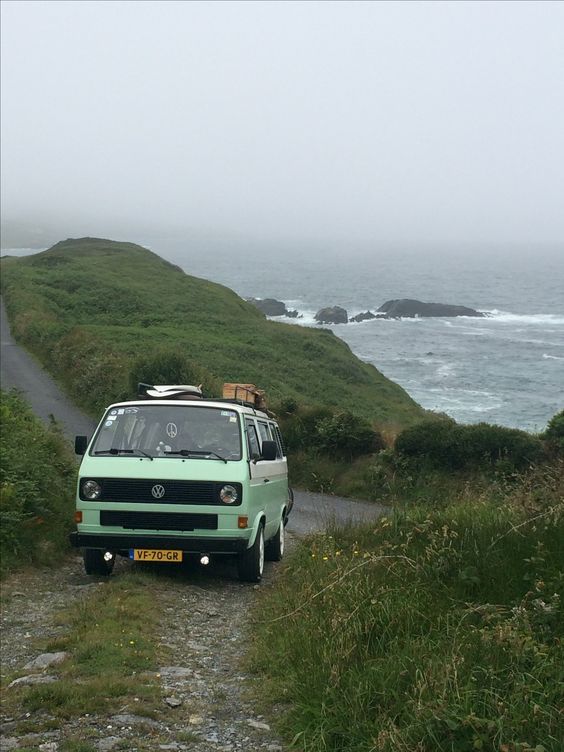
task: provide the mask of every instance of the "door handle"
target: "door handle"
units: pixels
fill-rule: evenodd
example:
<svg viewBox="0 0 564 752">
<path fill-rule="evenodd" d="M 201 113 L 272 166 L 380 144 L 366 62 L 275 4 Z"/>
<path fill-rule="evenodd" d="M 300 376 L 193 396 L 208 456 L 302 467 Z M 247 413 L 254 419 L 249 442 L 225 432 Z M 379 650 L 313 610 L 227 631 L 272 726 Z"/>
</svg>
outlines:
<svg viewBox="0 0 564 752">
<path fill-rule="evenodd" d="M 264 483 L 266 483 L 270 482 L 270 480 L 266 478 L 265 480 L 264 478 Z"/>
</svg>

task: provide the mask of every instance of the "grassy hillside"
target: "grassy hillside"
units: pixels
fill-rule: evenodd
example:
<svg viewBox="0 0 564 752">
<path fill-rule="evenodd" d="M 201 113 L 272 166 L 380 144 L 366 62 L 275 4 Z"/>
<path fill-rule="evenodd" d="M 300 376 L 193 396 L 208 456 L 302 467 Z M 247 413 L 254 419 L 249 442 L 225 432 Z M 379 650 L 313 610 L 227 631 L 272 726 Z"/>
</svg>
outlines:
<svg viewBox="0 0 564 752">
<path fill-rule="evenodd" d="M 60 242 L 47 251 L 21 259 L 5 259 L 2 263 L 2 288 L 15 337 L 40 357 L 49 370 L 62 380 L 69 391 L 82 405 L 95 412 L 112 400 L 127 396 L 134 359 L 153 351 L 165 349 L 185 354 L 196 366 L 211 372 L 210 379 L 257 383 L 266 389 L 272 402 L 292 397 L 304 403 L 335 406 L 365 415 L 382 427 L 405 427 L 422 416 L 423 411 L 402 389 L 353 355 L 348 346 L 328 330 L 317 330 L 267 321 L 261 313 L 226 287 L 191 276 L 139 245 L 89 238 Z"/>
</svg>

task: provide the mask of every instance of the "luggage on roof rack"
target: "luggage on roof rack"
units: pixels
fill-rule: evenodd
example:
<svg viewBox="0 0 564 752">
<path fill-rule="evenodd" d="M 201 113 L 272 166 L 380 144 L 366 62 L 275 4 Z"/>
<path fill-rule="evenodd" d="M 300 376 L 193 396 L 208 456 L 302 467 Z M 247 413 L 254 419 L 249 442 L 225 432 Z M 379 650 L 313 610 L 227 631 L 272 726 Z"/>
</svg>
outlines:
<svg viewBox="0 0 564 752">
<path fill-rule="evenodd" d="M 254 384 L 232 383 L 224 383 L 223 388 L 223 398 L 240 401 L 248 403 L 258 409 L 266 410 L 266 402 L 264 390 L 258 389 Z"/>
</svg>

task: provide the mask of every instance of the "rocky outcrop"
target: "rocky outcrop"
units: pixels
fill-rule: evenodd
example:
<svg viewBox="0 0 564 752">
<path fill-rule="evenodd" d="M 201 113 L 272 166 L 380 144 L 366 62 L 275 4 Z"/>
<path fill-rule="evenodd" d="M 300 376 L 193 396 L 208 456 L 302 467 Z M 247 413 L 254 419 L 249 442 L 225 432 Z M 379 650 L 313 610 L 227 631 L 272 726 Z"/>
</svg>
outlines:
<svg viewBox="0 0 564 752">
<path fill-rule="evenodd" d="M 370 311 L 365 311 L 367 312 L 362 312 L 350 318 L 349 322 L 360 322 L 373 319 L 380 318 Z"/>
<path fill-rule="evenodd" d="M 338 306 L 329 307 L 323 308 L 316 313 L 315 319 L 318 323 L 327 324 L 333 324 L 348 323 L 348 314 L 346 310 Z"/>
<path fill-rule="evenodd" d="M 264 299 L 248 298 L 247 301 L 256 307 L 267 316 L 271 317 L 284 316 L 292 318 L 297 318 L 299 314 L 297 310 L 288 310 L 283 302 L 275 299 L 268 298 Z"/>
<path fill-rule="evenodd" d="M 456 317 L 461 316 L 480 317 L 484 317 L 484 314 L 473 309 L 463 306 L 434 303 L 427 303 L 410 299 L 398 299 L 388 301 L 379 308 L 378 312 L 385 313 L 388 318 L 442 317 Z"/>
</svg>

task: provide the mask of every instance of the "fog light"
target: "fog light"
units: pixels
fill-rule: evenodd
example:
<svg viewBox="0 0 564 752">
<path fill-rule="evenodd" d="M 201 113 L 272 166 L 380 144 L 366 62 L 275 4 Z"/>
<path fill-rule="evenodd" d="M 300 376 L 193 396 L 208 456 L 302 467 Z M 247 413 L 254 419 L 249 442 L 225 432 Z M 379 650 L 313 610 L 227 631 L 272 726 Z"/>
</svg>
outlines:
<svg viewBox="0 0 564 752">
<path fill-rule="evenodd" d="M 113 558 L 113 553 L 106 551 L 103 557 L 105 561 L 111 561 Z"/>
<path fill-rule="evenodd" d="M 82 511 L 75 511 L 74 518 L 75 523 L 82 523 L 83 518 L 83 514 Z"/>
<path fill-rule="evenodd" d="M 210 561 L 210 559 L 209 555 L 202 555 L 200 558 L 200 564 L 204 566 L 205 566 L 209 565 Z"/>
</svg>

